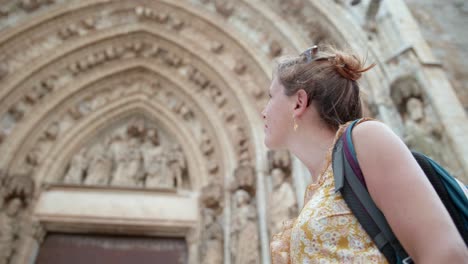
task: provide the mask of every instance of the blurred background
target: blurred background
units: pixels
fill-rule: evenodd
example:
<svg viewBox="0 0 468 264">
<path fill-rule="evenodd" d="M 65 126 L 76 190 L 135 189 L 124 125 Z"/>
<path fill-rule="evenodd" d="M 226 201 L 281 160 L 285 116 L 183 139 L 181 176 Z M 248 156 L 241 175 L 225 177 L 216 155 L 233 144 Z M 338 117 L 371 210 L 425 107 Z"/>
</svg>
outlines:
<svg viewBox="0 0 468 264">
<path fill-rule="evenodd" d="M 269 263 L 269 240 L 281 227 L 283 220 L 294 217 L 302 206 L 304 191 L 312 179 L 306 169 L 289 152 L 270 152 L 263 146 L 263 123 L 260 112 L 268 100 L 267 93 L 276 58 L 286 55 L 296 55 L 314 44 L 333 44 L 340 48 L 350 48 L 377 66 L 361 78 L 365 114 L 387 123 L 413 149 L 421 151 L 438 161 L 463 182 L 468 183 L 468 87 L 468 39 L 465 28 L 468 23 L 468 2 L 463 0 L 438 1 L 416 0 L 146 0 L 0 0 L 0 264 L 7 263 Z"/>
</svg>

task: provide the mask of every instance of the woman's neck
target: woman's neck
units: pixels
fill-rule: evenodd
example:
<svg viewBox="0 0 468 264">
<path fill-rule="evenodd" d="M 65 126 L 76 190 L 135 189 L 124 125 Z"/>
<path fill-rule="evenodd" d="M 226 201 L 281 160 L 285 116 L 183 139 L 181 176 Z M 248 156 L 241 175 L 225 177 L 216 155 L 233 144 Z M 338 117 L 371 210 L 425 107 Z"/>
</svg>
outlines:
<svg viewBox="0 0 468 264">
<path fill-rule="evenodd" d="M 322 172 L 327 164 L 327 160 L 326 158 L 329 151 L 333 144 L 336 132 L 324 126 L 325 125 L 309 124 L 302 124 L 295 133 L 296 133 L 291 140 L 289 146 L 289 150 L 303 162 L 308 169 L 312 177 L 314 183 L 317 181 L 318 174 Z"/>
</svg>

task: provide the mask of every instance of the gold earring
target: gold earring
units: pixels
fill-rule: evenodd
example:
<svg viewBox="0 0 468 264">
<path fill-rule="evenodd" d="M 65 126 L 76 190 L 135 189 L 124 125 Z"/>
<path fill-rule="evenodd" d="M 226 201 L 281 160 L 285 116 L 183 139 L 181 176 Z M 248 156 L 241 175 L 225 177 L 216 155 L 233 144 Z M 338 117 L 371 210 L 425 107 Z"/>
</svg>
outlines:
<svg viewBox="0 0 468 264">
<path fill-rule="evenodd" d="M 296 130 L 297 132 L 298 124 L 296 122 L 296 120 L 294 116 L 293 115 L 294 128 L 293 126 L 295 132 Z"/>
</svg>

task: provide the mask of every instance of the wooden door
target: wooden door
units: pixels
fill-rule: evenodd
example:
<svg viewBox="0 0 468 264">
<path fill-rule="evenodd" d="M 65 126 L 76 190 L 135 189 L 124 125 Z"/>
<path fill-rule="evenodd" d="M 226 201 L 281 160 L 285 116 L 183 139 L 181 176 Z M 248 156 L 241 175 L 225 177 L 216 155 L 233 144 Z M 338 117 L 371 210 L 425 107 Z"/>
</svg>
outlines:
<svg viewBox="0 0 468 264">
<path fill-rule="evenodd" d="M 121 264 L 187 264 L 187 246 L 184 239 L 172 238 L 139 237 L 129 236 L 88 235 L 49 233 L 40 248 L 39 253 L 36 259 L 36 264 L 100 264 L 104 263 Z"/>
</svg>

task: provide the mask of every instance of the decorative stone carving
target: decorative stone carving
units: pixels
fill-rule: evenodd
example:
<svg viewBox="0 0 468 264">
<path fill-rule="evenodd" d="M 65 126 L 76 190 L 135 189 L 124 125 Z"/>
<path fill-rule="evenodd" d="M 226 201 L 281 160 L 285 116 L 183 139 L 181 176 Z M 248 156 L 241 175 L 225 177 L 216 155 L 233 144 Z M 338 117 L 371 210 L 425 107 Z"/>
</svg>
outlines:
<svg viewBox="0 0 468 264">
<path fill-rule="evenodd" d="M 22 199 L 23 203 L 28 204 L 32 197 L 34 192 L 34 182 L 29 174 L 21 173 L 15 173 L 17 174 L 5 175 L 4 173 L 2 180 L 3 184 L 0 188 L 3 187 L 3 198 L 6 202 L 10 199 L 17 198 Z"/>
<path fill-rule="evenodd" d="M 376 32 L 377 30 L 376 16 L 380 7 L 381 3 L 381 0 L 371 0 L 368 6 L 366 13 L 366 22 L 364 26 L 365 29 L 372 32 Z"/>
<path fill-rule="evenodd" d="M 231 263 L 238 264 L 255 264 L 259 263 L 258 231 L 256 221 L 257 217 L 253 200 L 245 190 L 239 189 L 233 194 L 233 204 L 231 226 L 231 243 L 230 247 L 231 259 Z"/>
<path fill-rule="evenodd" d="M 173 53 L 168 52 L 163 50 L 163 54 L 164 54 L 163 58 L 163 62 L 167 65 L 171 67 L 178 68 L 183 64 L 182 58 L 177 55 Z"/>
<path fill-rule="evenodd" d="M 8 111 L 8 112 L 16 123 L 22 120 L 24 116 L 28 109 L 24 102 L 20 101 L 11 107 Z"/>
<path fill-rule="evenodd" d="M 284 150 L 278 151 L 268 151 L 268 159 L 271 183 L 272 187 L 268 195 L 267 214 L 268 212 L 268 225 L 270 234 L 275 234 L 281 231 L 283 221 L 290 219 L 297 216 L 297 203 L 295 194 L 291 182 L 291 159 L 288 151 Z"/>
<path fill-rule="evenodd" d="M 17 247 L 16 243 L 18 239 L 20 230 L 20 226 L 16 218 L 18 213 L 22 206 L 22 201 L 18 198 L 14 198 L 4 203 L 5 205 L 0 212 L 0 264 L 6 264 L 10 262 L 10 259 L 15 252 L 15 250 Z"/>
<path fill-rule="evenodd" d="M 191 81 L 198 87 L 202 90 L 206 88 L 209 84 L 210 82 L 208 78 L 199 71 L 199 70 L 192 66 L 189 66 L 188 69 L 188 79 Z"/>
<path fill-rule="evenodd" d="M 174 187 L 167 178 L 168 177 L 167 160 L 166 154 L 164 148 L 160 143 L 158 133 L 156 129 L 149 129 L 146 138 L 145 142 L 142 147 L 143 165 L 146 176 L 145 183 L 145 187 L 150 188 L 172 188 Z"/>
<path fill-rule="evenodd" d="M 200 248 L 200 253 L 201 263 L 214 264 L 223 263 L 223 245 L 224 243 L 223 228 L 214 210 L 209 208 L 204 208 L 202 212 L 203 222 L 204 222 L 202 236 L 202 240 Z"/>
<path fill-rule="evenodd" d="M 96 30 L 98 21 L 97 18 L 93 17 L 89 17 L 87 18 L 82 20 L 75 23 L 73 23 L 63 28 L 62 28 L 58 31 L 58 35 L 62 40 L 66 40 L 71 38 L 74 37 L 86 34 L 90 31 Z"/>
<path fill-rule="evenodd" d="M 218 54 L 220 54 L 222 51 L 224 47 L 224 45 L 222 43 L 215 41 L 211 44 L 210 50 L 215 53 Z"/>
<path fill-rule="evenodd" d="M 143 182 L 143 177 L 144 175 L 142 171 L 141 164 L 142 159 L 140 149 L 139 151 L 140 143 L 137 138 L 127 137 L 121 137 L 117 135 L 111 143 L 110 148 L 113 154 L 114 160 L 116 167 L 112 177 L 111 185 L 116 186 L 135 187 L 142 186 Z"/>
<path fill-rule="evenodd" d="M 242 165 L 238 167 L 237 167 L 234 172 L 234 176 L 235 180 L 233 188 L 236 189 L 242 189 L 253 195 L 255 194 L 256 184 L 256 176 L 255 171 L 253 167 L 249 165 Z"/>
<path fill-rule="evenodd" d="M 36 146 L 31 149 L 26 156 L 25 160 L 27 165 L 35 167 L 33 166 L 35 166 L 39 165 L 41 158 L 41 152 L 40 148 Z"/>
<path fill-rule="evenodd" d="M 244 62 L 237 60 L 234 67 L 234 72 L 239 75 L 243 75 L 246 72 L 247 66 Z"/>
<path fill-rule="evenodd" d="M 210 159 L 212 160 L 208 160 L 208 169 L 209 173 L 214 174 L 216 174 L 217 173 L 219 168 L 218 161 L 214 160 L 216 159 Z"/>
<path fill-rule="evenodd" d="M 183 20 L 175 18 L 174 17 L 172 23 L 171 27 L 176 30 L 179 31 L 185 26 L 185 22 Z"/>
<path fill-rule="evenodd" d="M 281 231 L 283 221 L 290 219 L 297 215 L 297 204 L 294 192 L 291 184 L 286 178 L 286 174 L 282 169 L 278 168 L 274 168 L 271 172 L 271 174 L 273 189 L 269 195 L 268 204 L 268 223 L 270 234 L 276 234 Z"/>
<path fill-rule="evenodd" d="M 182 187 L 182 182 L 183 184 L 182 177 L 184 176 L 186 169 L 186 163 L 184 154 L 180 145 L 179 144 L 175 144 L 170 147 L 170 148 L 168 152 L 168 158 L 167 156 L 168 163 L 169 175 L 168 175 L 171 180 L 170 185 L 174 186 L 178 188 Z"/>
<path fill-rule="evenodd" d="M 60 126 L 58 122 L 53 122 L 45 132 L 45 138 L 49 140 L 56 140 L 57 137 L 60 132 Z"/>
<path fill-rule="evenodd" d="M 204 207 L 214 209 L 218 209 L 222 207 L 223 207 L 223 188 L 220 183 L 214 182 L 212 182 L 207 185 L 203 187 L 201 192 L 200 199 L 200 200 Z"/>
<path fill-rule="evenodd" d="M 402 117 L 405 128 L 405 134 L 404 139 L 409 148 L 419 151 L 431 157 L 443 165 L 452 169 L 451 173 L 457 175 L 459 166 L 457 159 L 447 148 L 443 141 L 442 134 L 440 127 L 435 125 L 436 121 L 430 118 L 431 114 L 430 106 L 426 105 L 422 91 L 422 88 L 414 77 L 410 76 L 403 76 L 394 81 L 391 87 L 391 96 Z"/>
<path fill-rule="evenodd" d="M 203 154 L 206 155 L 206 156 L 211 154 L 214 150 L 214 146 L 211 139 L 209 135 L 204 128 L 201 131 L 201 137 L 200 148 Z"/>
<path fill-rule="evenodd" d="M 291 161 L 290 156 L 288 151 L 284 150 L 278 150 L 276 151 L 270 151 L 268 152 L 269 170 L 271 170 L 275 168 L 278 168 L 282 170 L 286 173 L 290 172 L 291 166 Z"/>
<path fill-rule="evenodd" d="M 280 10 L 281 10 L 283 14 L 288 14 L 291 16 L 295 16 L 299 15 L 304 8 L 304 4 L 302 0 L 292 0 L 288 1 L 280 1 Z"/>
<path fill-rule="evenodd" d="M 138 18 L 143 19 L 145 19 L 155 21 L 159 23 L 164 24 L 169 20 L 169 15 L 166 13 L 157 13 L 150 8 L 141 6 L 139 6 L 135 8 L 135 12 Z"/>
<path fill-rule="evenodd" d="M 269 46 L 269 55 L 274 58 L 275 57 L 280 56 L 282 52 L 282 48 L 280 44 L 276 41 L 272 41 Z"/>
<path fill-rule="evenodd" d="M 84 148 L 77 153 L 73 156 L 70 162 L 69 167 L 66 174 L 65 174 L 63 182 L 66 184 L 82 184 L 87 171 L 89 162 L 86 155 L 86 149 Z"/>
<path fill-rule="evenodd" d="M 87 185 L 99 185 L 103 186 L 108 185 L 109 181 L 112 171 L 112 159 L 108 150 L 108 146 L 98 143 L 91 147 L 86 155 L 88 160 L 80 165 L 84 166 L 88 165 L 87 174 L 84 183 Z M 120 166 L 117 163 L 116 166 Z M 117 186 L 118 184 L 113 183 Z"/>
<path fill-rule="evenodd" d="M 234 11 L 234 7 L 232 3 L 226 0 L 214 0 L 214 3 L 216 11 L 221 15 L 226 18 L 228 18 L 232 15 Z"/>
<path fill-rule="evenodd" d="M 23 9 L 28 12 L 30 12 L 34 11 L 44 5 L 52 4 L 56 1 L 54 0 L 20 0 L 19 5 L 19 7 Z"/>
<path fill-rule="evenodd" d="M 202 238 L 200 245 L 200 257 L 201 263 L 216 264 L 223 263 L 223 252 L 224 236 L 223 227 L 221 223 L 222 217 L 221 218 L 222 208 L 223 190 L 221 185 L 217 183 L 210 183 L 210 184 L 202 188 L 200 197 L 201 207 L 201 213 L 203 225 L 203 229 L 201 233 Z"/>
</svg>

